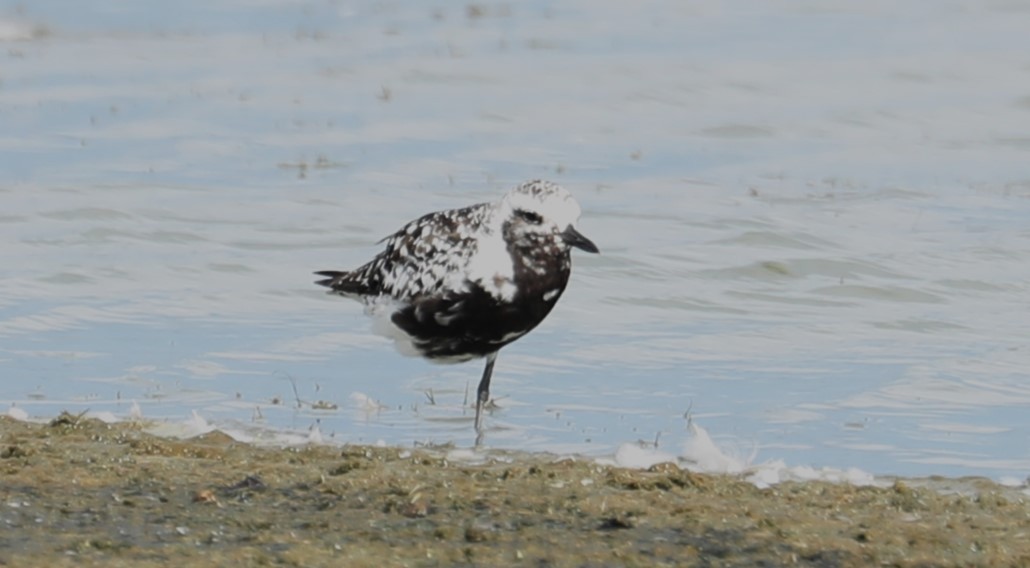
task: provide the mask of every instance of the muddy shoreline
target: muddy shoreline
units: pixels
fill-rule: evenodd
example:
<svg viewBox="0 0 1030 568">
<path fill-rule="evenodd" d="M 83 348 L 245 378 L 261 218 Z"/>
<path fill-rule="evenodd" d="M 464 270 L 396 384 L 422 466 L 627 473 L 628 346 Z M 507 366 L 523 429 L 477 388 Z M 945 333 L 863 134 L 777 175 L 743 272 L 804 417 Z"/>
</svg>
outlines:
<svg viewBox="0 0 1030 568">
<path fill-rule="evenodd" d="M 762 490 L 731 476 L 696 474 L 665 463 L 642 472 L 547 455 L 499 453 L 479 464 L 452 463 L 442 451 L 361 446 L 269 448 L 240 443 L 218 432 L 182 441 L 149 435 L 142 424 L 110 424 L 65 414 L 46 425 L 0 418 L 0 566 L 226 566 L 438 566 L 467 565 L 588 566 L 783 566 L 1030 566 L 1030 506 L 1021 492 L 982 480 L 938 480 L 939 484 L 960 483 L 969 490 L 959 494 L 922 487 L 918 481 L 898 481 L 890 487 L 859 487 L 819 482 L 786 483 Z"/>
</svg>

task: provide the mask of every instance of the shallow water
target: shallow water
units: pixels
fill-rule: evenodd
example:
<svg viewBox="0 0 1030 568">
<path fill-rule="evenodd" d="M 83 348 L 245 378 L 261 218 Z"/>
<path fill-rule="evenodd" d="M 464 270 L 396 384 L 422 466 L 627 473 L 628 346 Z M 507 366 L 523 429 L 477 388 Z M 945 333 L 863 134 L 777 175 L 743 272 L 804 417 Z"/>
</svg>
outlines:
<svg viewBox="0 0 1030 568">
<path fill-rule="evenodd" d="M 487 4 L 276 3 L 227 1 L 176 5 L 143 2 L 104 11 L 58 1 L 0 8 L 0 204 L 3 269 L 0 284 L 0 401 L 41 417 L 85 409 L 185 421 L 195 413 L 217 426 L 270 436 L 283 431 L 341 441 L 472 444 L 471 413 L 462 403 L 482 371 L 479 363 L 442 367 L 401 357 L 369 331 L 359 305 L 324 295 L 311 284 L 313 270 L 356 267 L 376 252 L 375 241 L 422 213 L 496 198 L 517 181 L 543 176 L 568 186 L 584 207 L 581 229 L 601 246 L 602 256 L 577 255 L 570 288 L 545 324 L 500 354 L 493 390 L 500 408 L 489 417 L 489 446 L 604 455 L 625 442 L 645 440 L 676 454 L 688 438 L 688 417 L 740 457 L 904 475 L 982 475 L 1024 478 L 1030 469 L 1026 321 L 1030 275 L 1030 74 L 1029 11 L 1016 3 L 910 2 L 906 3 L 594 2 Z"/>
</svg>

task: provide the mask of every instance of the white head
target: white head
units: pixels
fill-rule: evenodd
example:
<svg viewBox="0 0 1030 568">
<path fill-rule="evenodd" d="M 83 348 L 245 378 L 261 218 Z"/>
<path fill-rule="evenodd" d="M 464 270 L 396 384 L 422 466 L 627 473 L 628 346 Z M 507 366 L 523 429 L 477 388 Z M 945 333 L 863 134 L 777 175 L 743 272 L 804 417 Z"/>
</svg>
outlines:
<svg viewBox="0 0 1030 568">
<path fill-rule="evenodd" d="M 577 231 L 575 226 L 581 214 L 580 206 L 567 190 L 549 181 L 535 180 L 518 185 L 507 193 L 501 201 L 500 206 L 502 221 L 510 223 L 511 234 L 516 238 L 530 240 L 541 237 L 555 237 L 567 247 L 576 247 L 589 252 L 597 253 L 598 249 L 591 241 Z"/>
</svg>

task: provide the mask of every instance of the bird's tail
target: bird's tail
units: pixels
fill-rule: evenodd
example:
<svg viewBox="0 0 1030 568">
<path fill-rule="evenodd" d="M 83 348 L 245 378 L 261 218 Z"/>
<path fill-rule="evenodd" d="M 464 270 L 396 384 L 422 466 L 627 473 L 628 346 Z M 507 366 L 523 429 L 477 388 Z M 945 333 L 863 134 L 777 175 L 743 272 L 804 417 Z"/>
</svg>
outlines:
<svg viewBox="0 0 1030 568">
<path fill-rule="evenodd" d="M 323 276 L 327 278 L 314 282 L 318 285 L 324 286 L 335 290 L 338 285 L 345 281 L 350 273 L 341 271 L 320 271 L 313 273 L 319 276 Z"/>
<path fill-rule="evenodd" d="M 365 282 L 353 272 L 333 271 L 319 271 L 314 274 L 327 278 L 315 282 L 316 284 L 330 288 L 331 292 L 337 294 L 350 297 L 356 297 L 373 294 L 374 290 Z"/>
</svg>

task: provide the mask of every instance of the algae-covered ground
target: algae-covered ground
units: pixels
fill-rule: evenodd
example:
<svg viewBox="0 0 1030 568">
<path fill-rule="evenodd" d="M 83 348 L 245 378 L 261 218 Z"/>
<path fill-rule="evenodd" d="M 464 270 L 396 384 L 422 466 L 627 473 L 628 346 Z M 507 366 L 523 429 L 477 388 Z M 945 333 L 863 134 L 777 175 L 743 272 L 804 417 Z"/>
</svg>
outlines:
<svg viewBox="0 0 1030 568">
<path fill-rule="evenodd" d="M 1030 566 L 1030 508 L 1020 492 L 979 480 L 962 480 L 960 494 L 901 480 L 888 487 L 859 487 L 818 482 L 786 483 L 763 490 L 730 476 L 696 474 L 665 463 L 644 472 L 599 465 L 594 462 L 543 455 L 493 453 L 477 464 L 451 462 L 439 450 L 363 447 L 269 448 L 240 443 L 219 432 L 185 440 L 154 437 L 139 423 L 108 424 L 65 414 L 46 425 L 0 418 L 0 566 L 498 566 L 783 566 Z M 942 487 L 960 480 L 937 480 Z"/>
</svg>

